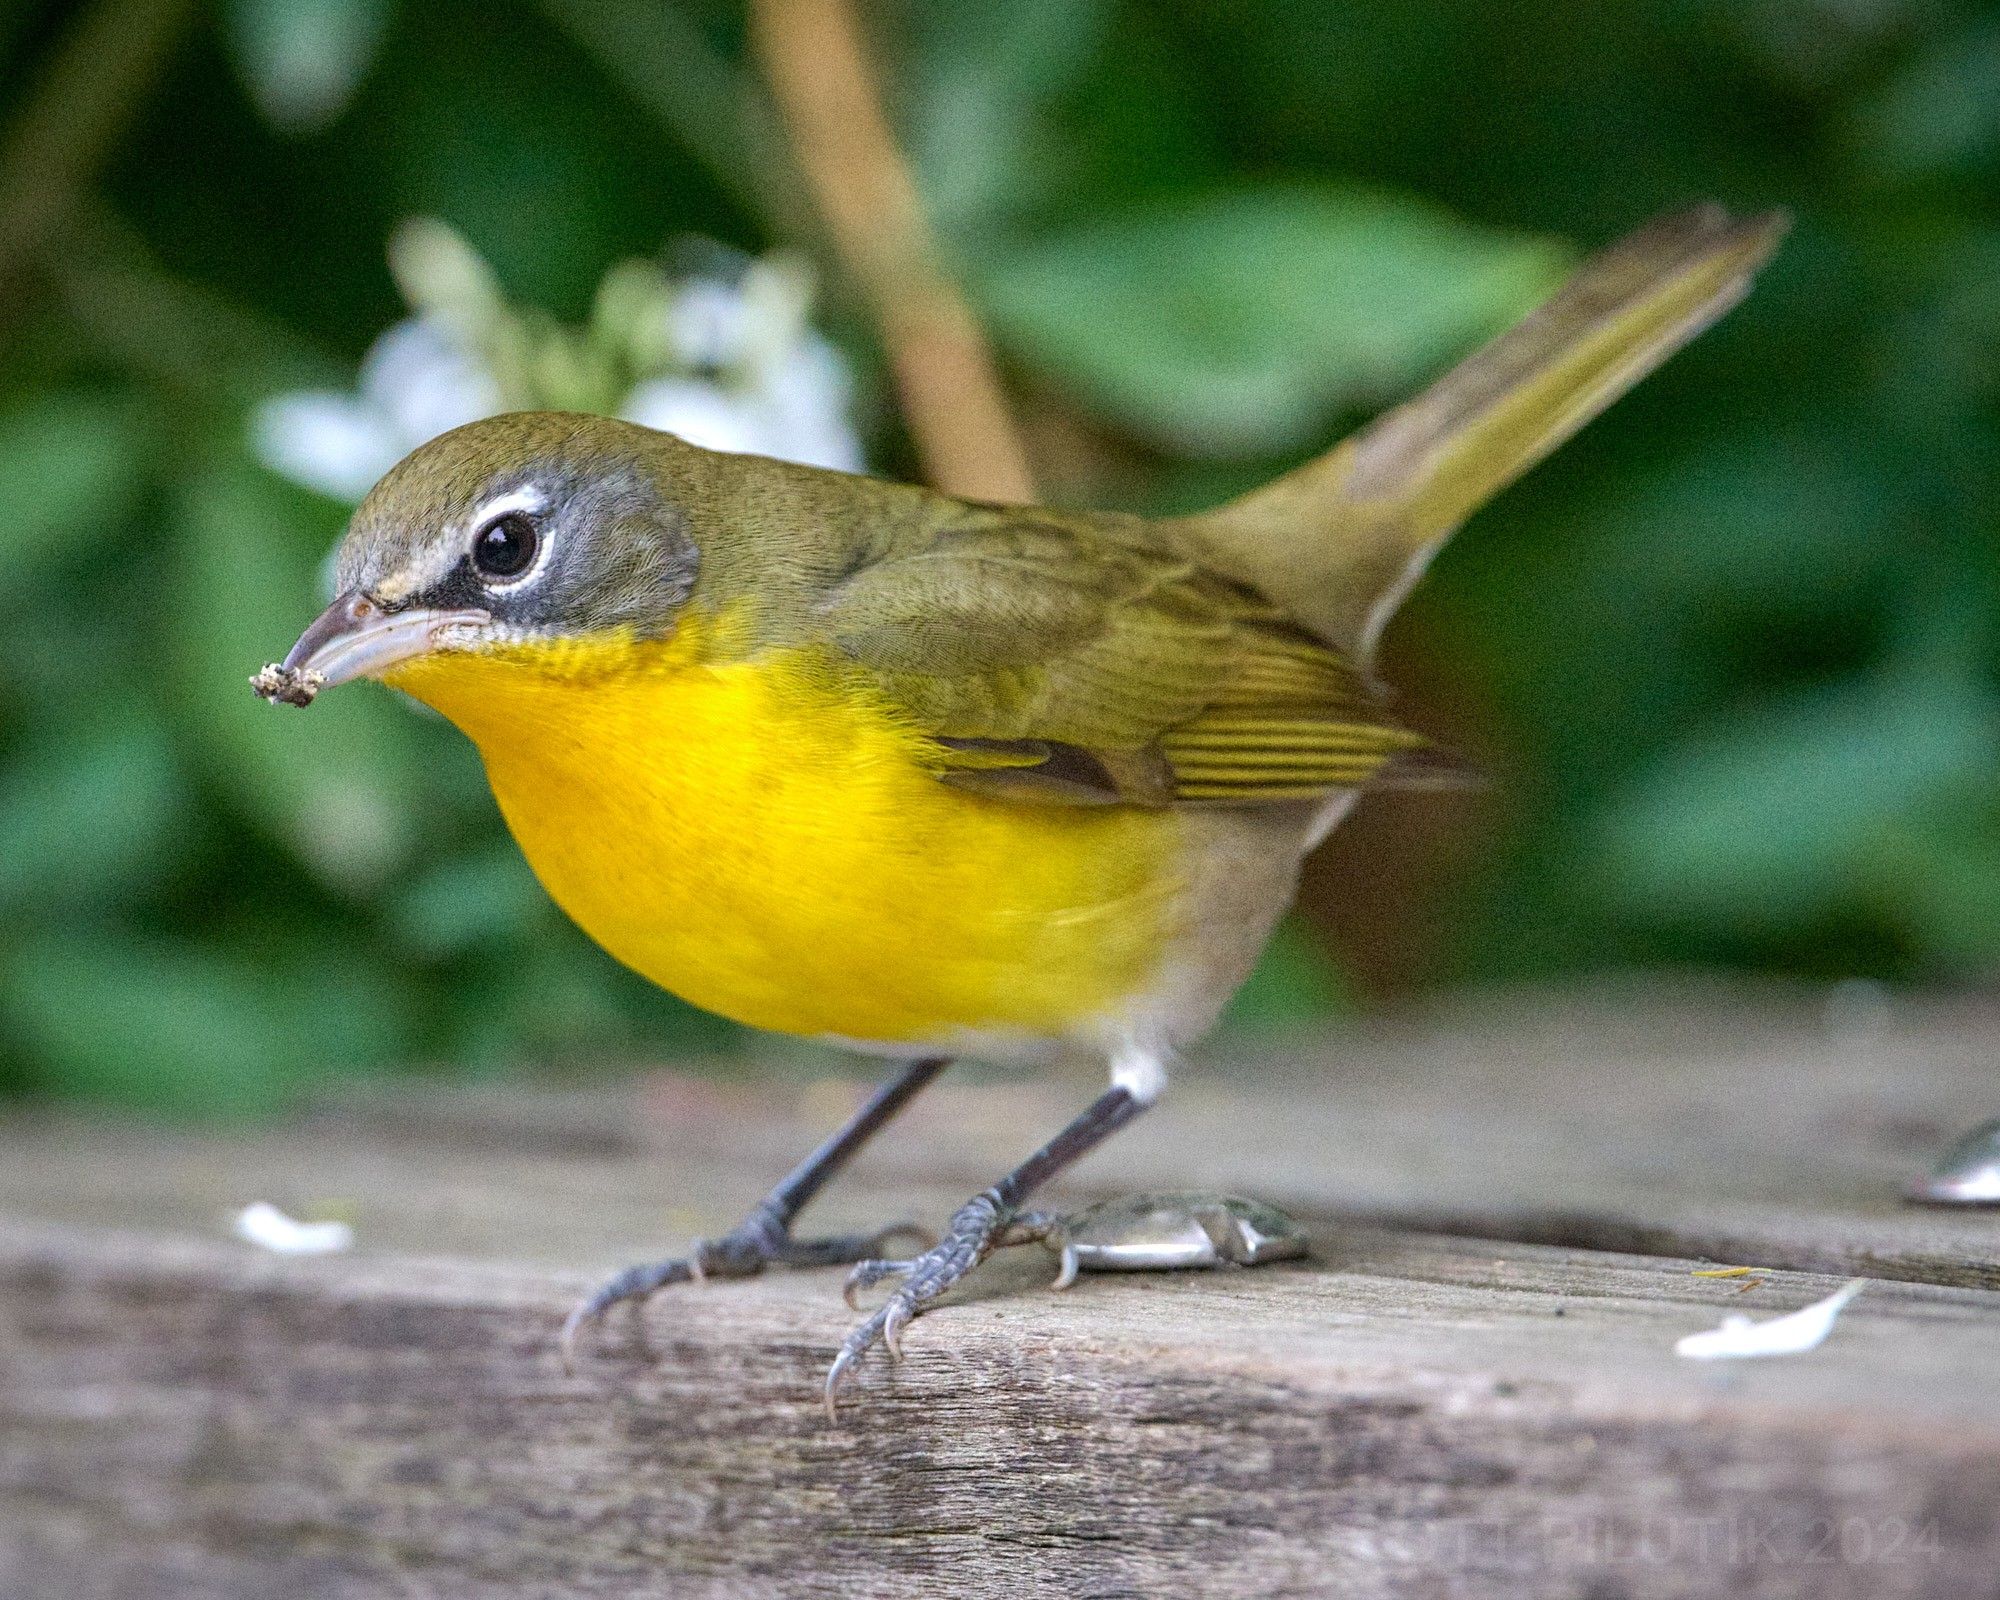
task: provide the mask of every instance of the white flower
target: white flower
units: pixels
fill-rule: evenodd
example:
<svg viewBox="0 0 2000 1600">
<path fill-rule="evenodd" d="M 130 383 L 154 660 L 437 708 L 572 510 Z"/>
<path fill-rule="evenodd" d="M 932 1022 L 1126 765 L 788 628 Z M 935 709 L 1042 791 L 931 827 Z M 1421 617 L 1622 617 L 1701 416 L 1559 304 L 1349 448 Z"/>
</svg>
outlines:
<svg viewBox="0 0 2000 1600">
<path fill-rule="evenodd" d="M 668 336 L 675 356 L 693 371 L 718 371 L 735 366 L 742 360 L 749 342 L 749 307 L 739 287 L 718 279 L 706 278 L 689 281 L 678 293 L 667 315 Z"/>
<path fill-rule="evenodd" d="M 259 404 L 251 420 L 251 448 L 264 464 L 284 476 L 334 499 L 357 503 L 400 453 L 397 440 L 386 417 L 354 397 L 329 391 L 302 391 L 278 395 Z"/>
<path fill-rule="evenodd" d="M 725 392 L 715 384 L 692 378 L 670 377 L 643 382 L 629 394 L 619 414 L 625 419 L 657 430 L 673 433 L 689 442 L 714 450 L 741 453 L 766 453 L 763 431 L 751 408 L 742 398 Z"/>
<path fill-rule="evenodd" d="M 502 395 L 493 378 L 435 321 L 416 317 L 395 325 L 376 340 L 363 362 L 356 394 L 306 390 L 275 396 L 258 406 L 251 423 L 252 447 L 260 459 L 280 474 L 337 499 L 355 503 L 404 454 L 448 429 L 494 414 L 502 408 Z"/>
<path fill-rule="evenodd" d="M 851 384 L 838 352 L 819 335 L 806 331 L 774 360 L 743 372 L 740 388 L 725 382 L 683 377 L 657 378 L 637 385 L 618 412 L 627 420 L 675 434 L 692 443 L 715 450 L 764 455 L 809 465 L 859 472 L 864 464 L 860 443 L 848 420 Z"/>
<path fill-rule="evenodd" d="M 503 406 L 503 395 L 493 376 L 437 321 L 415 317 L 392 327 L 375 342 L 361 368 L 360 391 L 386 411 L 401 438 L 423 443 L 452 428 L 493 414 Z"/>
<path fill-rule="evenodd" d="M 865 466 L 861 445 L 850 424 L 852 385 L 846 366 L 833 346 L 818 334 L 808 332 L 776 363 L 762 372 L 758 396 L 768 443 L 764 453 L 803 463 L 858 473 Z"/>
<path fill-rule="evenodd" d="M 619 415 L 713 449 L 760 454 L 810 465 L 857 471 L 863 466 L 862 450 L 850 424 L 852 385 L 845 365 L 835 348 L 807 324 L 811 285 L 799 267 L 778 259 L 753 264 L 736 283 L 700 278 L 679 286 L 667 316 L 668 345 L 677 359 L 699 376 L 662 377 L 638 384 L 627 398 Z"/>
<path fill-rule="evenodd" d="M 838 350 L 808 324 L 812 284 L 803 266 L 777 258 L 750 264 L 737 282 L 707 277 L 675 284 L 654 270 L 630 262 L 607 278 L 593 329 L 581 336 L 521 323 L 514 335 L 558 341 L 546 353 L 614 350 L 608 398 L 625 388 L 614 414 L 715 450 L 760 454 L 805 464 L 858 472 L 865 461 L 850 419 L 853 383 Z M 438 434 L 516 404 L 470 344 L 480 336 L 453 331 L 484 326 L 502 333 L 499 348 L 513 348 L 506 333 L 515 320 L 486 275 L 478 275 L 477 306 L 452 287 L 464 273 L 421 298 L 431 313 L 401 322 L 378 339 L 362 365 L 356 392 L 306 391 L 279 395 L 258 406 L 250 429 L 255 454 L 278 473 L 338 499 L 355 504 L 397 460 Z M 575 395 L 550 395 L 539 403 L 577 405 Z"/>
</svg>

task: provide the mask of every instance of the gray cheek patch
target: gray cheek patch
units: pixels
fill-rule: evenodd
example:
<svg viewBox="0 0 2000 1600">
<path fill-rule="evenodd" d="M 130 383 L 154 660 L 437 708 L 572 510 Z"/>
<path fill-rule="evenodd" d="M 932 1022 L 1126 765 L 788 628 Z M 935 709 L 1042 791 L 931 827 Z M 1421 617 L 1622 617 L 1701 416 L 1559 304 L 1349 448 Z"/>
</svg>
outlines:
<svg viewBox="0 0 2000 1600">
<path fill-rule="evenodd" d="M 638 473 L 617 473 L 594 479 L 557 496 L 542 524 L 542 536 L 550 542 L 544 569 L 517 589 L 495 594 L 494 612 L 515 624 L 549 632 L 586 632 L 626 627 L 646 637 L 665 633 L 693 588 L 699 559 L 681 518 Z"/>
</svg>

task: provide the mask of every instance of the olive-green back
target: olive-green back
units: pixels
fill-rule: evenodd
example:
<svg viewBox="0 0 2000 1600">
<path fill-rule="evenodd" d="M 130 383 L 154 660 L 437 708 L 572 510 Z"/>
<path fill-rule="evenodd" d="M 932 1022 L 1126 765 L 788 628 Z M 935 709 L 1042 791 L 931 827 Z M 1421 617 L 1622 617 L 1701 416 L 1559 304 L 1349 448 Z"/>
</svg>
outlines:
<svg viewBox="0 0 2000 1600">
<path fill-rule="evenodd" d="M 1451 765 L 1394 722 L 1364 668 L 1381 625 L 1438 544 L 1472 509 L 1543 456 L 1738 299 L 1783 229 L 1779 218 L 1737 222 L 1708 207 L 1657 222 L 1589 261 L 1547 305 L 1430 388 L 1317 461 L 1212 514 L 1157 524 L 1123 516 L 967 504 L 926 490 L 677 447 L 674 482 L 704 556 L 698 599 L 747 602 L 757 617 L 756 644 L 811 645 L 929 735 L 941 778 L 980 790 L 1074 802 L 1243 805 L 1303 801 L 1370 784 L 1429 781 Z"/>
</svg>

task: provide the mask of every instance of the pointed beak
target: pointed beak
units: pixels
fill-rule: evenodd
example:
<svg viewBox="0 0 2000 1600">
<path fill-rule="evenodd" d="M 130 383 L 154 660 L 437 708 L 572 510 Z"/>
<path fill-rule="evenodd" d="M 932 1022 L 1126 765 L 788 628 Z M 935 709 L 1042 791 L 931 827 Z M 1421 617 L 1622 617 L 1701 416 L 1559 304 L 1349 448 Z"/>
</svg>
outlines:
<svg viewBox="0 0 2000 1600">
<path fill-rule="evenodd" d="M 301 635 L 282 663 L 269 664 L 250 680 L 255 691 L 268 700 L 302 706 L 309 704 L 318 691 L 359 677 L 376 675 L 397 664 L 426 654 L 445 644 L 460 642 L 471 632 L 492 623 L 486 610 L 417 608 L 389 611 L 360 590 L 349 590 L 334 601 Z"/>
</svg>

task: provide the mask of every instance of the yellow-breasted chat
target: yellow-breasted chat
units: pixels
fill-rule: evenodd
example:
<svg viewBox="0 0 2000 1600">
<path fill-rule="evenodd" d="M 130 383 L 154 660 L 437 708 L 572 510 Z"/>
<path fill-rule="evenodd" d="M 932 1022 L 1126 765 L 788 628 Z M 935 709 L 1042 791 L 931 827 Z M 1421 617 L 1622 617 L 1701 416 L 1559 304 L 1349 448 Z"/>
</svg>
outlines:
<svg viewBox="0 0 2000 1600">
<path fill-rule="evenodd" d="M 1158 1098 L 1169 1060 L 1209 1028 L 1291 900 L 1301 860 L 1362 792 L 1434 780 L 1450 763 L 1392 718 L 1369 670 L 1378 633 L 1439 545 L 1462 520 L 1739 299 L 1784 226 L 1701 208 L 1657 221 L 1587 262 L 1547 304 L 1433 385 L 1315 461 L 1216 511 L 1174 520 L 969 503 L 917 487 L 699 449 L 669 435 L 590 415 L 521 412 L 466 426 L 423 445 L 387 474 L 359 508 L 336 558 L 339 596 L 257 687 L 301 705 L 324 687 L 373 676 L 436 708 L 475 741 L 506 823 L 549 894 L 611 954 L 674 993 L 736 1020 L 900 1060 L 897 1075 L 731 1233 L 682 1258 L 622 1272 L 576 1311 L 565 1340 L 611 1305 L 692 1277 L 751 1273 L 771 1261 L 858 1261 L 852 1283 L 900 1278 L 891 1298 L 848 1336 L 827 1377 L 828 1402 L 856 1362 L 982 1260 L 1035 1189 Z M 1031 1060 L 1079 1046 L 1108 1061 L 1112 1086 L 1050 1142 L 953 1216 L 940 1243 L 903 1262 L 878 1261 L 881 1238 L 795 1240 L 793 1218 L 825 1180 L 955 1055 Z"/>
</svg>

